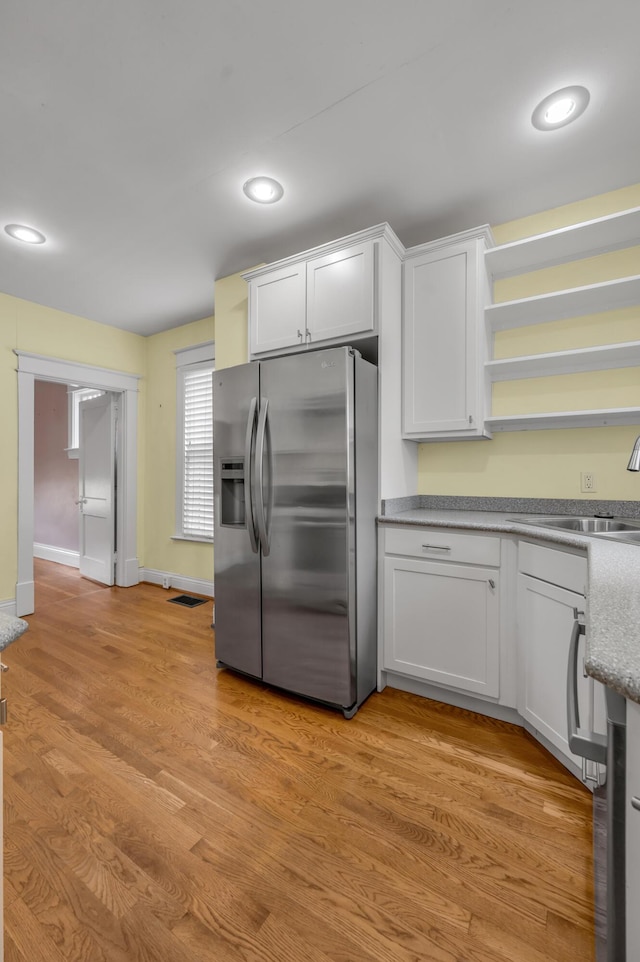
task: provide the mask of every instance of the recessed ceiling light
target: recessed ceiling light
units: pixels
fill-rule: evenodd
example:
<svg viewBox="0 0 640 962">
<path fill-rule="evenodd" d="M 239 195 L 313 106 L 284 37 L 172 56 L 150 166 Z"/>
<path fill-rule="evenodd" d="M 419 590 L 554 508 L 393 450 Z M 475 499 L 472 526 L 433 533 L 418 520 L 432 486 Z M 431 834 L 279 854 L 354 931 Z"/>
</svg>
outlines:
<svg viewBox="0 0 640 962">
<path fill-rule="evenodd" d="M 533 126 L 540 130 L 552 130 L 566 125 L 572 122 L 582 114 L 588 105 L 590 97 L 589 91 L 585 87 L 579 86 L 569 86 L 556 91 L 545 98 L 540 102 L 533 112 L 531 119 Z"/>
<path fill-rule="evenodd" d="M 269 177 L 264 176 L 260 176 L 249 179 L 243 186 L 243 190 L 247 197 L 253 201 L 264 204 L 274 203 L 280 200 L 283 196 L 284 190 L 281 184 L 277 181 Z"/>
<path fill-rule="evenodd" d="M 6 233 L 16 240 L 26 243 L 33 244 L 44 244 L 47 238 L 40 232 L 28 226 L 17 224 L 9 224 L 4 227 Z"/>
</svg>

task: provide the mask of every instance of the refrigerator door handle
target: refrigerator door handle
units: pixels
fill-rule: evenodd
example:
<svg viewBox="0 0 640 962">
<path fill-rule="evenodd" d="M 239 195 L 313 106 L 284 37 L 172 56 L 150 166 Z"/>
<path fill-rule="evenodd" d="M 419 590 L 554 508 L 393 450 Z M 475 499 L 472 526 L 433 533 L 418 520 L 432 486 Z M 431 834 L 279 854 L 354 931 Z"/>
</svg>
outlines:
<svg viewBox="0 0 640 962">
<path fill-rule="evenodd" d="M 259 412 L 255 452 L 255 482 L 254 495 L 258 533 L 264 558 L 268 556 L 270 552 L 269 526 L 273 483 L 273 474 L 270 457 L 269 466 L 269 517 L 265 508 L 264 495 L 264 473 L 265 447 L 268 430 L 268 399 L 264 398 Z M 271 446 L 269 442 L 268 451 L 270 452 Z"/>
<path fill-rule="evenodd" d="M 255 426 L 255 419 L 257 403 L 257 397 L 252 397 L 247 422 L 245 442 L 245 502 L 246 522 L 252 551 L 257 554 L 259 549 L 256 531 L 256 524 L 254 516 L 254 508 L 252 492 L 252 478 L 253 474 L 251 460 Z"/>
</svg>

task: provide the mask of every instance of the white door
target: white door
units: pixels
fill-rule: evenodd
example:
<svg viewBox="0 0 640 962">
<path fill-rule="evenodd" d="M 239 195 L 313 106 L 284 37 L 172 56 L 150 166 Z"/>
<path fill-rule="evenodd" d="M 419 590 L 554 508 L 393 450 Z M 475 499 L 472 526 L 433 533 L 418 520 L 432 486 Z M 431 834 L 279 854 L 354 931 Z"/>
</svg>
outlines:
<svg viewBox="0 0 640 962">
<path fill-rule="evenodd" d="M 110 586 L 114 584 L 115 550 L 115 457 L 117 402 L 113 394 L 107 393 L 98 397 L 81 402 L 79 406 L 79 498 L 80 520 L 80 575 Z"/>
</svg>

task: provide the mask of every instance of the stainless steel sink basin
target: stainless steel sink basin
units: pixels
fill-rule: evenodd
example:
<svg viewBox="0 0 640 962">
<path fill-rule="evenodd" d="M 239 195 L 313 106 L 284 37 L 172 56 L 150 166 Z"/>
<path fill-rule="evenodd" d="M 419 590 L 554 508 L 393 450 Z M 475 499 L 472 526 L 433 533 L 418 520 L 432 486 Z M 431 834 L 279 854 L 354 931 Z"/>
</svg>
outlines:
<svg viewBox="0 0 640 962">
<path fill-rule="evenodd" d="M 514 518 L 510 520 L 526 524 L 592 535 L 612 535 L 621 540 L 640 541 L 640 519 L 608 518 L 573 516 L 530 516 L 526 518 Z"/>
<path fill-rule="evenodd" d="M 615 539 L 616 541 L 640 545 L 640 528 L 632 531 L 628 530 L 609 534 L 609 539 Z"/>
</svg>

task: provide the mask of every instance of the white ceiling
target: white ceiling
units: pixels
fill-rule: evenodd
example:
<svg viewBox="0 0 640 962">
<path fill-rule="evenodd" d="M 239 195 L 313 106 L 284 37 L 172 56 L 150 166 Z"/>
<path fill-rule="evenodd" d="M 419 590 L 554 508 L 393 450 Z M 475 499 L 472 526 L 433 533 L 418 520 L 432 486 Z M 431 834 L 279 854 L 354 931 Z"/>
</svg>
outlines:
<svg viewBox="0 0 640 962">
<path fill-rule="evenodd" d="M 212 314 L 214 279 L 386 220 L 407 246 L 486 222 L 494 224 L 639 181 L 640 2 L 633 0 L 403 0 L 237 0 L 3 0 L 0 15 L 0 291 L 142 334 L 168 329 Z M 535 130 L 529 122 L 534 105 L 552 90 L 571 84 L 583 84 L 591 90 L 591 106 L 575 124 L 549 133 Z M 274 207 L 252 204 L 240 191 L 245 180 L 256 174 L 273 175 L 285 185 L 285 199 Z M 46 233 L 49 243 L 37 248 L 11 241 L 1 228 L 9 222 L 26 223 Z"/>
</svg>

